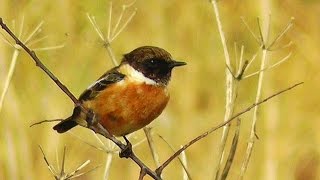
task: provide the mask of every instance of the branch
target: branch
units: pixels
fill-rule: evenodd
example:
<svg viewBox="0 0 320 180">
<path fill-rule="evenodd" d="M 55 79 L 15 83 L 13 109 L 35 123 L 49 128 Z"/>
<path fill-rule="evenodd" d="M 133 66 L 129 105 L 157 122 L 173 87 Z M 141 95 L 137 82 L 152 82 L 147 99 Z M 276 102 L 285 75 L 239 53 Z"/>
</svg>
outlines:
<svg viewBox="0 0 320 180">
<path fill-rule="evenodd" d="M 35 52 L 30 50 L 25 44 L 21 42 L 7 26 L 3 21 L 1 17 L 0 20 L 0 24 L 2 28 L 3 29 L 13 38 L 16 43 L 17 44 L 21 46 L 32 58 L 35 62 L 37 64 L 35 65 L 41 68 L 53 81 L 57 84 L 64 93 L 70 97 L 70 98 L 76 105 L 81 106 L 80 102 L 77 99 L 67 88 L 67 87 L 60 82 L 49 69 L 47 69 L 45 65 L 41 62 L 35 53 Z"/>
<path fill-rule="evenodd" d="M 16 44 L 20 45 L 31 57 L 39 68 L 43 70 L 60 88 L 74 103 L 77 106 L 81 107 L 82 111 L 87 114 L 93 116 L 88 109 L 83 106 L 82 105 L 80 101 L 73 95 L 65 85 L 61 83 L 57 77 L 43 64 L 37 56 L 35 52 L 31 50 L 18 38 L 15 35 L 7 26 L 3 21 L 1 17 L 0 19 L 0 26 L 15 40 Z M 127 146 L 117 139 L 112 135 L 98 123 L 96 125 L 92 126 L 84 127 L 90 129 L 99 134 L 100 134 L 114 142 L 121 150 L 125 150 Z M 161 177 L 159 176 L 153 171 L 149 168 L 131 151 L 126 157 L 126 158 L 130 158 L 132 160 L 140 167 L 142 172 L 149 175 L 153 178 L 157 180 L 161 180 Z"/>
<path fill-rule="evenodd" d="M 298 86 L 303 84 L 305 82 L 301 82 L 297 83 L 274 94 L 256 103 L 253 103 L 253 104 L 242 111 L 241 111 L 226 121 L 221 123 L 207 131 L 195 138 L 186 144 L 170 157 L 158 168 L 156 170 L 157 175 L 160 175 L 165 167 L 183 151 L 184 151 L 189 147 L 200 140 L 204 138 L 213 132 L 222 127 L 223 127 L 232 121 L 245 113 L 246 113 L 255 107 L 260 105 L 277 96 Z"/>
</svg>

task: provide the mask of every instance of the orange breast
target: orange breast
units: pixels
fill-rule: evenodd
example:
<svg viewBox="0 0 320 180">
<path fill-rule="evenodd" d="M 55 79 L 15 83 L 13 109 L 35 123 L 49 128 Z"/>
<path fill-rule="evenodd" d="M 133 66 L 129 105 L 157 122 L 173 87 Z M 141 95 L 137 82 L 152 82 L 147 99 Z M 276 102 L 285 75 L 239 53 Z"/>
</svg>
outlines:
<svg viewBox="0 0 320 180">
<path fill-rule="evenodd" d="M 145 126 L 159 116 L 165 107 L 169 99 L 166 87 L 162 86 L 150 85 L 143 83 L 130 82 L 126 80 L 124 80 L 121 82 L 113 85 L 109 87 L 104 90 L 93 100 L 88 101 L 83 103 L 85 106 L 91 109 L 96 113 L 98 120 L 104 128 L 105 128 L 112 134 L 118 136 L 122 136 L 128 134 L 137 130 Z"/>
</svg>

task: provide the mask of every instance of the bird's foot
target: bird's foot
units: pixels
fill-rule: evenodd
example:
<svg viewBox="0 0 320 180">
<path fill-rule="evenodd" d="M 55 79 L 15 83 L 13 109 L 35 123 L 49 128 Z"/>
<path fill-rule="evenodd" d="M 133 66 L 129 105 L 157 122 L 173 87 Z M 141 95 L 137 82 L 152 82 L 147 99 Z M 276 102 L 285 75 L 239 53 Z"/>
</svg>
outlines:
<svg viewBox="0 0 320 180">
<path fill-rule="evenodd" d="M 129 141 L 125 136 L 122 137 L 125 139 L 126 143 L 125 148 L 120 151 L 119 156 L 121 158 L 129 158 L 132 153 L 133 153 L 132 149 L 132 145 Z"/>
</svg>

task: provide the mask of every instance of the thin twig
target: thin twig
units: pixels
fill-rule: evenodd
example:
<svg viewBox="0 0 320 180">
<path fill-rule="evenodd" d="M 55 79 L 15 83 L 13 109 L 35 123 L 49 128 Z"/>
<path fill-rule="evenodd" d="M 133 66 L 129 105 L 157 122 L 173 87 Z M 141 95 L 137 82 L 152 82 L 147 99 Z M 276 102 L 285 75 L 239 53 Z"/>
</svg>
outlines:
<svg viewBox="0 0 320 180">
<path fill-rule="evenodd" d="M 186 177 L 190 179 L 188 180 L 192 180 L 191 176 L 185 164 L 182 159 L 182 157 L 181 159 L 178 155 L 178 159 L 180 163 L 182 166 L 184 173 L 185 174 L 188 176 Z M 164 137 L 158 134 L 158 135 L 168 146 L 172 151 L 172 152 L 176 152 L 175 151 L 172 145 L 170 144 L 169 143 Z M 181 154 L 185 154 L 185 151 L 182 151 Z M 181 145 L 180 149 L 182 147 Z"/>
<path fill-rule="evenodd" d="M 305 82 L 299 82 L 289 87 L 279 91 L 258 102 L 259 103 L 254 103 L 250 106 L 236 114 L 232 117 L 226 121 L 223 122 L 214 127 L 200 135 L 190 141 L 177 151 L 164 162 L 160 167 L 156 169 L 156 172 L 158 175 L 162 173 L 163 169 L 168 165 L 170 164 L 170 162 L 178 156 L 179 156 L 181 152 L 185 150 L 192 145 L 210 134 L 220 128 L 231 122 L 235 119 L 254 108 L 255 107 L 260 105 L 277 96 L 298 86 L 303 84 Z"/>
<path fill-rule="evenodd" d="M 3 106 L 4 100 L 8 90 L 15 68 L 19 53 L 20 53 L 20 50 L 19 49 L 15 49 L 13 53 L 9 69 L 8 74 L 6 78 L 3 90 L 1 94 L 0 101 L 0 113 L 1 111 Z"/>
<path fill-rule="evenodd" d="M 187 161 L 187 157 L 185 151 L 182 151 L 181 156 L 181 162 L 183 166 L 182 172 L 183 174 L 183 180 L 192 180 L 188 177 L 190 176 L 188 171 L 187 170 L 188 167 L 186 166 L 188 166 Z M 181 145 L 180 148 L 182 147 Z"/>
<path fill-rule="evenodd" d="M 248 65 L 247 66 L 246 70 L 249 69 L 249 68 L 256 58 L 259 53 L 261 48 L 263 47 L 261 46 L 260 46 L 256 53 L 255 53 L 249 61 Z"/>
<path fill-rule="evenodd" d="M 263 71 L 265 71 L 273 68 L 280 65 L 281 64 L 286 61 L 291 57 L 292 53 L 291 51 L 287 56 L 281 59 L 281 60 L 274 64 L 270 66 L 266 67 L 263 69 L 258 71 L 245 76 L 244 78 L 243 76 L 244 79 L 249 78 L 262 72 Z"/>
<path fill-rule="evenodd" d="M 46 157 L 46 156 L 41 146 L 39 144 L 39 149 L 40 149 L 44 159 L 46 163 L 48 168 L 52 174 L 53 175 L 55 176 L 57 173 L 57 171 L 53 168 L 52 164 L 51 166 L 47 158 Z"/>
<path fill-rule="evenodd" d="M 143 128 L 143 130 L 146 136 L 148 142 L 149 148 L 153 158 L 154 162 L 156 166 L 157 167 L 161 166 L 160 165 L 158 153 L 156 151 L 153 139 L 151 133 L 151 129 L 150 127 L 147 127 Z"/>
<path fill-rule="evenodd" d="M 266 43 L 264 39 L 263 33 L 261 27 L 260 23 L 260 19 L 258 17 L 257 19 L 257 23 L 259 30 L 259 35 L 261 36 L 259 36 L 261 40 L 262 49 L 266 49 L 266 47 L 264 46 L 266 46 L 265 42 Z"/>
<path fill-rule="evenodd" d="M 110 172 L 111 165 L 112 161 L 113 154 L 111 153 L 107 153 L 106 156 L 104 172 L 103 175 L 104 173 L 103 179 L 107 180 L 109 176 Z"/>
<path fill-rule="evenodd" d="M 272 48 L 273 44 L 274 45 L 281 40 L 281 39 L 293 26 L 294 17 L 293 16 L 287 25 L 284 29 L 284 30 L 279 33 L 278 35 L 268 47 L 268 49 Z"/>
<path fill-rule="evenodd" d="M 259 45 L 260 43 L 261 45 L 261 41 L 259 39 L 252 30 L 245 20 L 244 17 L 241 17 L 241 19 L 244 24 L 250 33 Z"/>
<path fill-rule="evenodd" d="M 36 65 L 37 66 L 41 68 L 55 83 L 59 86 L 61 90 L 65 92 L 65 94 L 69 96 L 70 98 L 76 105 L 81 106 L 81 104 L 73 94 L 68 90 L 66 86 L 61 83 L 52 73 L 49 69 L 47 69 L 44 65 L 39 59 L 35 53 L 35 52 L 30 50 L 27 46 L 18 39 L 15 35 L 7 26 L 3 21 L 1 17 L 0 19 L 0 24 L 2 28 L 3 29 L 15 40 L 16 44 L 20 45 L 32 58 L 35 61 Z M 84 108 L 83 109 L 84 111 Z"/>
<path fill-rule="evenodd" d="M 60 174 L 60 177 L 63 177 L 65 173 L 64 169 L 65 171 L 65 165 L 66 151 L 66 146 L 64 146 L 63 154 L 62 158 L 62 162 Z"/>
<path fill-rule="evenodd" d="M 61 45 L 52 46 L 40 48 L 35 48 L 32 50 L 37 51 L 44 51 L 58 49 L 62 48 L 66 45 L 65 44 L 61 44 Z"/>
<path fill-rule="evenodd" d="M 110 38 L 111 33 L 111 29 L 112 17 L 112 1 L 110 1 L 109 13 L 108 20 L 108 29 L 107 34 L 108 32 L 107 36 L 107 40 L 110 40 L 111 36 Z"/>
<path fill-rule="evenodd" d="M 41 21 L 36 27 L 30 34 L 26 39 L 24 43 L 27 44 L 28 44 L 28 43 L 36 33 L 38 33 L 44 22 L 45 21 Z"/>
<path fill-rule="evenodd" d="M 82 173 L 81 173 L 74 175 L 73 176 L 68 178 L 68 180 L 72 179 L 77 178 L 84 175 L 89 173 L 95 170 L 100 167 L 102 166 L 100 165 L 97 166 L 89 170 Z"/>
<path fill-rule="evenodd" d="M 132 19 L 135 15 L 137 11 L 137 7 L 134 11 L 123 25 L 119 30 L 110 40 L 111 43 L 114 39 L 116 39 L 118 35 L 122 32 Z"/>
<path fill-rule="evenodd" d="M 258 109 L 257 105 L 254 109 L 253 118 L 252 122 L 250 135 L 249 140 L 247 147 L 246 154 L 245 158 L 242 164 L 241 170 L 240 179 L 242 179 L 247 168 L 252 152 L 255 139 L 256 135 L 256 125 L 258 117 Z M 261 71 L 260 75 L 259 73 L 257 92 L 255 102 L 257 102 L 260 100 L 262 91 L 262 86 L 264 75 L 264 71 Z M 262 57 L 260 69 L 261 70 L 265 69 L 267 58 L 267 49 L 263 49 L 262 53 Z"/>
<path fill-rule="evenodd" d="M 20 38 L 22 38 L 22 35 L 24 26 L 25 16 L 23 15 L 22 17 L 20 29 L 18 36 Z"/>
</svg>

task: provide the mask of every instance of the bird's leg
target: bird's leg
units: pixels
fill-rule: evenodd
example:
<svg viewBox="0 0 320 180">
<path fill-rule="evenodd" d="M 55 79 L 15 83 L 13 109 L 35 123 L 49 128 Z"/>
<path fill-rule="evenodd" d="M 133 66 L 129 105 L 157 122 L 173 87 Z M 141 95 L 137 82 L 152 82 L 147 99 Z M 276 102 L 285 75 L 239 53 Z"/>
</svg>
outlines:
<svg viewBox="0 0 320 180">
<path fill-rule="evenodd" d="M 119 157 L 121 158 L 126 157 L 124 158 L 129 158 L 130 154 L 132 154 L 132 145 L 129 141 L 125 136 L 122 137 L 125 139 L 126 143 L 125 148 L 121 150 L 120 154 L 119 152 Z"/>
</svg>

